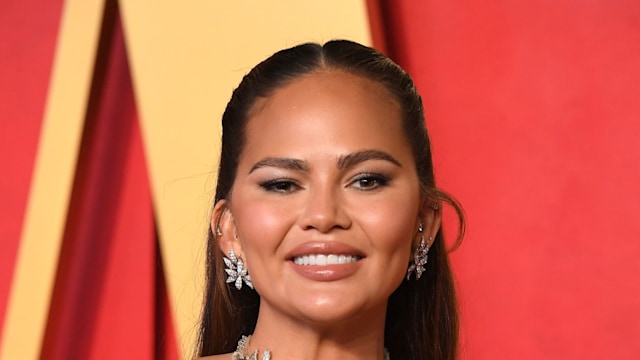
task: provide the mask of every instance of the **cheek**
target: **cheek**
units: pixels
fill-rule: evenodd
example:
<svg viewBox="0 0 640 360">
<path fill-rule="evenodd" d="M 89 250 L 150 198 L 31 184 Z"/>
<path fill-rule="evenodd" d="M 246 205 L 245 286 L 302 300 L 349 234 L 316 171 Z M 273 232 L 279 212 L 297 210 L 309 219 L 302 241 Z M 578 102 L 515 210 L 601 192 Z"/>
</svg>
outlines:
<svg viewBox="0 0 640 360">
<path fill-rule="evenodd" d="M 418 202 L 411 197 L 407 196 L 397 196 L 388 198 L 386 201 L 379 201 L 359 209 L 358 215 L 365 231 L 374 244 L 373 245 L 388 253 L 392 253 L 403 258 L 408 258 L 410 251 L 412 241 L 417 230 L 416 223 L 418 220 Z"/>
<path fill-rule="evenodd" d="M 257 199 L 247 196 L 238 195 L 233 200 L 231 207 L 238 236 L 242 244 L 243 250 L 247 257 L 261 257 L 267 254 L 273 254 L 289 229 L 293 211 L 289 211 L 271 201 Z M 255 263 L 256 260 L 248 259 L 247 260 Z M 238 204 L 239 206 L 232 206 Z"/>
<path fill-rule="evenodd" d="M 418 202 L 409 198 L 396 198 L 384 203 L 373 204 L 360 212 L 360 222 L 371 244 L 376 250 L 372 252 L 370 277 L 377 279 L 378 283 L 376 288 L 382 296 L 387 297 L 400 285 L 405 278 L 412 251 L 412 244 L 417 231 L 418 211 Z"/>
</svg>

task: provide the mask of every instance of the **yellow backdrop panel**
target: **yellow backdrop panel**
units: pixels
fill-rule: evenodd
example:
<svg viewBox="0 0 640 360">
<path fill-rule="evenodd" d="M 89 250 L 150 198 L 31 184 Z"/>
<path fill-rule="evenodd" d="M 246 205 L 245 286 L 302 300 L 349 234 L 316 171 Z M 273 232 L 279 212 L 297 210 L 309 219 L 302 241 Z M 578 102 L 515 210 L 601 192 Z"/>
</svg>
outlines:
<svg viewBox="0 0 640 360">
<path fill-rule="evenodd" d="M 325 0 L 321 1 L 282 0 L 278 1 L 120 0 L 121 8 L 138 109 L 142 122 L 146 155 L 152 181 L 152 189 L 170 298 L 176 321 L 179 341 L 185 354 L 189 354 L 193 345 L 201 298 L 205 237 L 215 181 L 220 133 L 219 120 L 232 90 L 251 67 L 264 58 L 279 49 L 305 41 L 324 41 L 334 38 L 349 38 L 366 44 L 370 43 L 369 27 L 364 1 Z"/>
</svg>

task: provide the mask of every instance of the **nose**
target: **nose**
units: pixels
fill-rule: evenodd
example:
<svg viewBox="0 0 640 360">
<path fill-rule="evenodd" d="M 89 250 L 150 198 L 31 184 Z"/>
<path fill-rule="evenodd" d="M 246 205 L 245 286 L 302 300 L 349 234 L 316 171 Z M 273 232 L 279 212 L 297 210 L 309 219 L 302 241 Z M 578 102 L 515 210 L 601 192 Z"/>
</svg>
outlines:
<svg viewBox="0 0 640 360">
<path fill-rule="evenodd" d="M 344 200 L 339 191 L 335 191 L 331 189 L 316 189 L 309 192 L 303 211 L 300 216 L 299 222 L 300 226 L 303 230 L 316 230 L 323 233 L 327 233 L 334 229 L 348 229 L 351 225 L 351 219 L 344 205 Z"/>
</svg>

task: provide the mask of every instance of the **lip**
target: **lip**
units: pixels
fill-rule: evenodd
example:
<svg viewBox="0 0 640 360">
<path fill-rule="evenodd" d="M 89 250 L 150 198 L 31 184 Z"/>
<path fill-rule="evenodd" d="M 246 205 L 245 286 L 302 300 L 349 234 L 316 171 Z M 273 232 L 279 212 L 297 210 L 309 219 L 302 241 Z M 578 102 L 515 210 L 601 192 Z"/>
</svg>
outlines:
<svg viewBox="0 0 640 360">
<path fill-rule="evenodd" d="M 286 254 L 286 260 L 292 261 L 294 257 L 306 255 L 331 254 L 342 254 L 346 255 L 357 256 L 361 258 L 365 257 L 363 252 L 347 244 L 339 242 L 310 242 L 299 245 Z"/>
<path fill-rule="evenodd" d="M 289 264 L 295 272 L 305 278 L 315 281 L 335 281 L 347 278 L 356 272 L 361 265 L 362 261 L 365 257 L 363 253 L 350 245 L 338 242 L 310 242 L 299 245 L 286 255 Z M 320 266 L 318 265 L 312 266 L 295 264 L 293 260 L 296 257 L 306 255 L 317 255 L 320 254 L 340 254 L 360 257 L 358 261 L 341 264 L 324 265 Z"/>
</svg>

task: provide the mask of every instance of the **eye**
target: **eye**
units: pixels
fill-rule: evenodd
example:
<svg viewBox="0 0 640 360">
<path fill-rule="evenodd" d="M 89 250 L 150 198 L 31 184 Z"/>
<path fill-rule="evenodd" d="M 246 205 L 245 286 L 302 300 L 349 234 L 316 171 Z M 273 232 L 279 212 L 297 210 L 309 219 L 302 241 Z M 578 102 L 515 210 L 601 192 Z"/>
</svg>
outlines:
<svg viewBox="0 0 640 360">
<path fill-rule="evenodd" d="M 389 181 L 389 177 L 379 174 L 360 174 L 355 178 L 351 184 L 354 187 L 359 190 L 365 191 L 369 191 L 377 189 L 383 187 L 387 185 Z"/>
<path fill-rule="evenodd" d="M 272 180 L 259 184 L 265 191 L 270 192 L 281 193 L 285 194 L 287 193 L 291 193 L 297 190 L 301 189 L 301 186 L 293 180 L 289 179 L 276 179 Z"/>
</svg>

